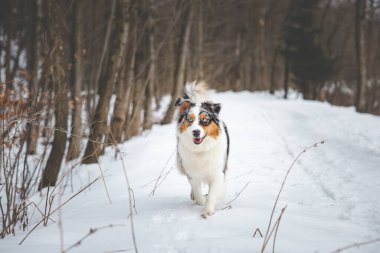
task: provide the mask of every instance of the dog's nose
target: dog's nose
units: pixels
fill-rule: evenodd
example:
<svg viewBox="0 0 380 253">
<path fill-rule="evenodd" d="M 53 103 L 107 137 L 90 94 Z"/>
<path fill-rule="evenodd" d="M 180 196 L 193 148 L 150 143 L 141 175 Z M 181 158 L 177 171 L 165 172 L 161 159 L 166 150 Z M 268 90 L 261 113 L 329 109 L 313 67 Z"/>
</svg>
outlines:
<svg viewBox="0 0 380 253">
<path fill-rule="evenodd" d="M 200 135 L 200 130 L 193 130 L 192 133 L 194 137 L 199 137 Z"/>
</svg>

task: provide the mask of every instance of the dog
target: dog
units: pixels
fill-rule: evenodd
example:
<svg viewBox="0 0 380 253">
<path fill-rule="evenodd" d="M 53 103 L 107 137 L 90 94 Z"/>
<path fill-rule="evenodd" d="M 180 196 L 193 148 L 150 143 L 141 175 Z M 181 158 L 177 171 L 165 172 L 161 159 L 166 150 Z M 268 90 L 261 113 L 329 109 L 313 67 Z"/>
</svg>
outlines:
<svg viewBox="0 0 380 253">
<path fill-rule="evenodd" d="M 216 204 L 224 196 L 225 180 L 230 144 L 229 135 L 226 125 L 220 118 L 221 104 L 212 102 L 208 100 L 208 91 L 206 82 L 194 82 L 185 84 L 185 92 L 184 96 L 177 99 L 175 105 L 178 109 L 177 126 L 177 167 L 182 174 L 186 175 L 191 186 L 191 191 L 190 198 L 199 205 L 204 206 L 202 216 L 206 218 L 214 214 Z M 208 184 L 209 189 L 208 194 L 204 196 L 201 190 L 202 183 Z"/>
</svg>

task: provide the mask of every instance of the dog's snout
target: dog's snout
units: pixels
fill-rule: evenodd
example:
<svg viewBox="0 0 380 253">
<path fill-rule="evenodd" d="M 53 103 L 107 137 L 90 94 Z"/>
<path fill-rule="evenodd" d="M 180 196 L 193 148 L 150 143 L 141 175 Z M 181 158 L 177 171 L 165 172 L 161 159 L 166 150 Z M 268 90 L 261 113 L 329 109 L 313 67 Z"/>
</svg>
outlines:
<svg viewBox="0 0 380 253">
<path fill-rule="evenodd" d="M 200 130 L 193 130 L 192 133 L 194 137 L 199 137 L 200 135 Z"/>
</svg>

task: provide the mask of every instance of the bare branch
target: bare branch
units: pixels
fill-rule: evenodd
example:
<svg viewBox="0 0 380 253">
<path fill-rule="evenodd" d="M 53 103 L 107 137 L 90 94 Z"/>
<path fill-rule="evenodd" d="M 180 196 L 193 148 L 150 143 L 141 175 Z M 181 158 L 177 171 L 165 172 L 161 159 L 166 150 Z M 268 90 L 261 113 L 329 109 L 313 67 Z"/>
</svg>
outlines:
<svg viewBox="0 0 380 253">
<path fill-rule="evenodd" d="M 83 242 L 85 240 L 92 235 L 97 232 L 101 230 L 108 229 L 106 228 L 111 228 L 119 226 L 125 226 L 125 224 L 110 224 L 108 225 L 96 228 L 90 228 L 89 232 L 76 242 L 62 252 L 65 253 L 71 250 L 76 247 L 80 246 Z"/>
<path fill-rule="evenodd" d="M 377 238 L 372 240 L 356 243 L 352 244 L 335 250 L 330 253 L 337 253 L 350 249 L 354 248 L 358 248 L 365 245 L 373 244 L 379 242 L 380 242 L 380 238 Z"/>
</svg>

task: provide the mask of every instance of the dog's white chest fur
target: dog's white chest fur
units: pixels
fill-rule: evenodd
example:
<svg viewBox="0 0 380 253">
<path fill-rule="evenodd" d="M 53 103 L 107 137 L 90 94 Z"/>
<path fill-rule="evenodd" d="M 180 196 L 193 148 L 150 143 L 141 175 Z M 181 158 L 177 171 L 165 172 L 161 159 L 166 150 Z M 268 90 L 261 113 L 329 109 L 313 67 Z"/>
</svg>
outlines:
<svg viewBox="0 0 380 253">
<path fill-rule="evenodd" d="M 178 149 L 179 154 L 181 159 L 183 168 L 188 176 L 193 179 L 202 181 L 207 184 L 214 180 L 222 174 L 225 167 L 226 158 L 225 156 L 226 154 L 227 144 L 223 127 L 221 130 L 222 132 L 220 136 L 216 139 L 206 145 L 199 147 L 194 144 L 187 139 L 183 139 L 179 138 Z"/>
</svg>

